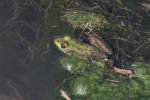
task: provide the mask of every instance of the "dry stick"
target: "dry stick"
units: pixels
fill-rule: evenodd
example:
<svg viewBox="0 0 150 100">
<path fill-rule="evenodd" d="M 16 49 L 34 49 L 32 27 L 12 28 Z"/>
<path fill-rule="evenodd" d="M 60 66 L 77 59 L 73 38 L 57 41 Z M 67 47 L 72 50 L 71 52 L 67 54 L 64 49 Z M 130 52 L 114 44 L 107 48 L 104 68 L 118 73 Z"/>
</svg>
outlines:
<svg viewBox="0 0 150 100">
<path fill-rule="evenodd" d="M 60 92 L 62 97 L 66 99 L 67 100 L 71 100 L 71 99 L 65 91 L 61 89 Z"/>
</svg>

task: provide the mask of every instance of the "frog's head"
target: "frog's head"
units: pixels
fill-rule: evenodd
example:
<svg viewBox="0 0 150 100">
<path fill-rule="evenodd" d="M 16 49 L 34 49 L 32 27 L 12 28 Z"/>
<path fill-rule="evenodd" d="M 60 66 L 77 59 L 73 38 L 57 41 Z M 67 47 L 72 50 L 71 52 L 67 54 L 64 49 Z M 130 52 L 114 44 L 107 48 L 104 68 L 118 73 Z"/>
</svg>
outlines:
<svg viewBox="0 0 150 100">
<path fill-rule="evenodd" d="M 69 45 L 69 42 L 71 38 L 70 36 L 66 36 L 62 37 L 59 37 L 54 39 L 54 43 L 58 49 L 67 54 L 67 51 L 66 51 Z"/>
</svg>

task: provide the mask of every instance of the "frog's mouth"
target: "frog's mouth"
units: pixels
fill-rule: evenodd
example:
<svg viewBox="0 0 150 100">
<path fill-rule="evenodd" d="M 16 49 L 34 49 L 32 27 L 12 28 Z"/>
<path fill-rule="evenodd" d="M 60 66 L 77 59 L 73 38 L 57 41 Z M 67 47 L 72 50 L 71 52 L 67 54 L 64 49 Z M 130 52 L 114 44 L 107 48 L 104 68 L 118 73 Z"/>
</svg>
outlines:
<svg viewBox="0 0 150 100">
<path fill-rule="evenodd" d="M 61 48 L 61 45 L 58 39 L 54 39 L 54 43 L 58 49 Z"/>
<path fill-rule="evenodd" d="M 65 53 L 66 53 L 65 49 L 63 48 L 62 47 L 60 41 L 61 41 L 59 37 L 59 39 L 57 38 L 58 39 L 54 39 L 54 43 L 59 50 Z"/>
<path fill-rule="evenodd" d="M 54 38 L 54 43 L 59 50 L 62 51 L 63 53 L 68 54 L 67 49 L 66 48 L 68 44 L 65 41 L 69 41 L 71 38 L 70 36 L 58 36 Z M 64 42 L 65 42 L 65 43 Z M 63 44 L 64 43 L 64 44 Z"/>
</svg>

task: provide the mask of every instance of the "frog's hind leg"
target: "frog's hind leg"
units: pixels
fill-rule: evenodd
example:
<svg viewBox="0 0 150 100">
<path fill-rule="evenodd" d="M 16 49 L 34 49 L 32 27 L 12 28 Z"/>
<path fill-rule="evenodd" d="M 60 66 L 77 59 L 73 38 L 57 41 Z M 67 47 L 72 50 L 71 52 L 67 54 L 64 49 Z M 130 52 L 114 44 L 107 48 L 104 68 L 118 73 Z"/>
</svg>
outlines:
<svg viewBox="0 0 150 100">
<path fill-rule="evenodd" d="M 113 66 L 113 69 L 114 73 L 119 74 L 125 76 L 127 76 L 130 80 L 133 76 L 133 71 L 128 69 L 123 69 Z"/>
<path fill-rule="evenodd" d="M 111 54 L 113 53 L 111 48 L 109 46 L 102 38 L 103 37 L 101 37 L 97 34 L 95 33 L 91 33 L 93 34 L 87 34 L 88 36 L 89 44 L 90 44 L 98 48 L 104 52 L 109 55 L 113 55 Z"/>
</svg>

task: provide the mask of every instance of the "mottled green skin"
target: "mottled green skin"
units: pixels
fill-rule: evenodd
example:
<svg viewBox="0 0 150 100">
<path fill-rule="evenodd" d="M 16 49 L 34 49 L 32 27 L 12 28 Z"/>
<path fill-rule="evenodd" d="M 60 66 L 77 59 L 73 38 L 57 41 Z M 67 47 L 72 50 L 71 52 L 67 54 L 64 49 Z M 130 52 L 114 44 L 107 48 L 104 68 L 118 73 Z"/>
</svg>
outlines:
<svg viewBox="0 0 150 100">
<path fill-rule="evenodd" d="M 76 40 L 71 38 L 72 37 L 66 36 L 64 37 L 56 38 L 54 41 L 55 44 L 58 48 L 60 50 L 66 54 L 69 55 L 77 56 L 84 59 L 92 60 L 97 61 L 105 59 L 107 59 L 107 56 L 102 52 L 96 48 L 84 43 L 82 43 Z"/>
</svg>

